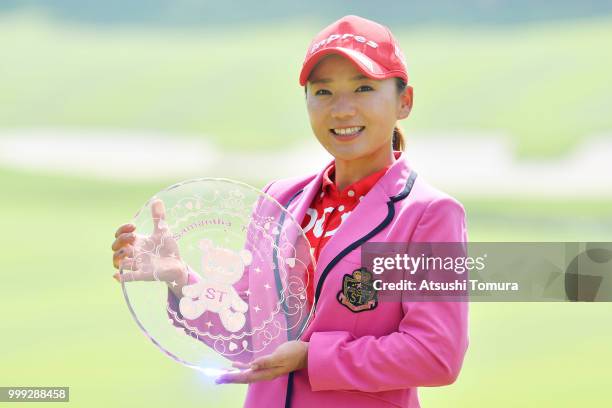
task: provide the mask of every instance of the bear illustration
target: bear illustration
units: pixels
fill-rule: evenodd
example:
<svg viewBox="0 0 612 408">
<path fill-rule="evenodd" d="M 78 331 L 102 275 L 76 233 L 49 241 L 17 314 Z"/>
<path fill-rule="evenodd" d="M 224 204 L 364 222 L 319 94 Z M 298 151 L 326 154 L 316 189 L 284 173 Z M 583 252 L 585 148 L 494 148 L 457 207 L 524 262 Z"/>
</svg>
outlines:
<svg viewBox="0 0 612 408">
<path fill-rule="evenodd" d="M 238 253 L 222 247 L 217 247 L 209 239 L 201 239 L 198 244 L 202 252 L 201 259 L 202 264 L 201 269 L 202 280 L 194 284 L 184 286 L 182 290 L 183 295 L 179 303 L 179 310 L 186 319 L 195 320 L 207 311 L 217 313 L 225 329 L 231 332 L 236 332 L 243 328 L 246 321 L 245 313 L 248 309 L 248 304 L 242 300 L 232 285 L 241 279 L 245 266 L 249 265 L 253 259 L 250 251 L 244 250 Z"/>
</svg>

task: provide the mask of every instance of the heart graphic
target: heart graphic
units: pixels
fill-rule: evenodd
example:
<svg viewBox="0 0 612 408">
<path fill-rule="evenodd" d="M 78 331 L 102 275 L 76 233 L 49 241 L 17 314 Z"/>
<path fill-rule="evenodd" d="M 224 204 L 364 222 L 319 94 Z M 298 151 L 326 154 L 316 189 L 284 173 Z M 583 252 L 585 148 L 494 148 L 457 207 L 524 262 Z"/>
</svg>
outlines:
<svg viewBox="0 0 612 408">
<path fill-rule="evenodd" d="M 243 340 L 242 345 L 244 350 L 245 349 L 246 349 L 248 345 L 248 341 L 247 340 Z"/>
<path fill-rule="evenodd" d="M 285 261 L 287 265 L 289 265 L 292 269 L 295 265 L 295 260 L 296 262 L 295 258 L 287 258 Z"/>
<path fill-rule="evenodd" d="M 229 346 L 229 350 L 233 352 L 234 351 L 237 349 L 237 345 L 233 342 L 230 342 Z"/>
</svg>

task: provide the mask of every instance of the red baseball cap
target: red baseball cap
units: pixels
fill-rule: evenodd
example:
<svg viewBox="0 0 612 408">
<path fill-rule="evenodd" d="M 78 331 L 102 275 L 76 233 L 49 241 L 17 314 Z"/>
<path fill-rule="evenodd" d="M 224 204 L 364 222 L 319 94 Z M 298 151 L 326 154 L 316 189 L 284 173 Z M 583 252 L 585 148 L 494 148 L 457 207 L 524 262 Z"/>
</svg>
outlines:
<svg viewBox="0 0 612 408">
<path fill-rule="evenodd" d="M 363 74 L 374 79 L 384 79 L 394 77 L 399 77 L 408 82 L 407 68 L 404 56 L 397 42 L 389 29 L 385 26 L 370 20 L 354 15 L 348 15 L 336 21 L 318 33 L 311 43 L 307 51 L 299 79 L 300 86 L 305 85 L 312 70 L 322 57 L 331 54 L 340 54 L 353 61 Z"/>
</svg>

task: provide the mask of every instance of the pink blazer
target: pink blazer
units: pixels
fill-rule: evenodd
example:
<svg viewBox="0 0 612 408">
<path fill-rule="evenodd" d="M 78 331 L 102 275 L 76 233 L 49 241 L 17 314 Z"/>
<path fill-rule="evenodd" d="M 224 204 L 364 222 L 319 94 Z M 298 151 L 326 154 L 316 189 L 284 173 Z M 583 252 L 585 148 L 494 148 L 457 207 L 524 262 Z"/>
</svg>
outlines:
<svg viewBox="0 0 612 408">
<path fill-rule="evenodd" d="M 413 171 L 402 153 L 388 171 L 367 194 L 320 253 L 315 272 L 316 313 L 301 339 L 309 343 L 308 368 L 274 380 L 250 384 L 244 406 L 250 408 L 270 408 L 411 407 L 420 407 L 416 387 L 447 385 L 453 383 L 459 374 L 468 344 L 468 304 L 464 302 L 379 302 L 376 308 L 356 313 L 341 304 L 337 298 L 345 274 L 350 274 L 361 266 L 361 245 L 366 242 L 467 242 L 467 236 L 464 209 L 458 201 L 431 186 Z M 298 222 L 302 220 L 314 197 L 320 190 L 323 172 L 309 176 L 276 181 L 268 185 L 265 191 L 286 206 Z"/>
</svg>

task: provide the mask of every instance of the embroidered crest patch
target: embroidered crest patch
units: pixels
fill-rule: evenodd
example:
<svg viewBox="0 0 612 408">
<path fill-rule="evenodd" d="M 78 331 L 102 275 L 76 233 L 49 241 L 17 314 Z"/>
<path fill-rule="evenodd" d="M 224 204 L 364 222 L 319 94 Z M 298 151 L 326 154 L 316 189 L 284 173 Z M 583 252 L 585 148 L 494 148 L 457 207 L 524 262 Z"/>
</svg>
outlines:
<svg viewBox="0 0 612 408">
<path fill-rule="evenodd" d="M 374 309 L 377 305 L 378 301 L 377 297 L 377 293 L 373 286 L 372 278 L 372 274 L 363 267 L 353 271 L 351 275 L 345 274 L 342 283 L 342 290 L 338 292 L 337 299 L 341 304 L 345 306 L 350 310 L 355 313 Z"/>
</svg>

